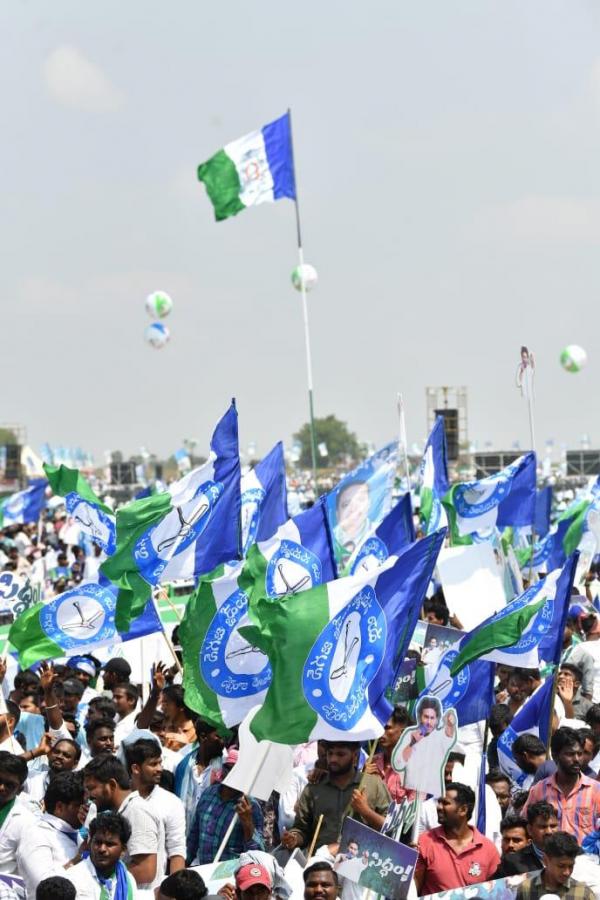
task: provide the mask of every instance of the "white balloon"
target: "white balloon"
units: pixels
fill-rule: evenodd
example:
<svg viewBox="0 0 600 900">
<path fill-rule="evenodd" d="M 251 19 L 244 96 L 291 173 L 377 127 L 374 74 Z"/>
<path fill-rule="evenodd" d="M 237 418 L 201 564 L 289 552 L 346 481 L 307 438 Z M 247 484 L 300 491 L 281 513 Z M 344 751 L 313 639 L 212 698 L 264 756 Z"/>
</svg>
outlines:
<svg viewBox="0 0 600 900">
<path fill-rule="evenodd" d="M 316 270 L 312 265 L 307 263 L 297 266 L 293 271 L 291 277 L 292 283 L 295 289 L 300 291 L 302 287 L 302 280 L 304 280 L 305 290 L 308 291 L 312 290 L 317 284 L 318 280 L 318 274 Z"/>
<path fill-rule="evenodd" d="M 170 296 L 165 291 L 155 291 L 147 296 L 145 303 L 146 310 L 152 319 L 166 317 L 171 311 L 173 306 L 173 302 Z"/>
<path fill-rule="evenodd" d="M 156 349 L 161 349 L 166 345 L 170 338 L 170 332 L 166 325 L 161 322 L 152 322 L 145 330 L 145 338 L 148 343 Z"/>
<path fill-rule="evenodd" d="M 583 348 L 577 345 L 569 345 L 563 349 L 560 355 L 560 361 L 563 368 L 567 371 L 573 373 L 579 372 L 587 363 L 587 353 Z"/>
</svg>

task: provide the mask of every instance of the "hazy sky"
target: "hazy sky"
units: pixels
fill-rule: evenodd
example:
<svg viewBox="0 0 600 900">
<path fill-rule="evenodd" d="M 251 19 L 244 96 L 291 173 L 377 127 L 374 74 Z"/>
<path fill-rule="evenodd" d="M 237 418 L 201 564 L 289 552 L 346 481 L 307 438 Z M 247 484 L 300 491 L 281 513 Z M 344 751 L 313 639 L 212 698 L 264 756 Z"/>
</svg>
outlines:
<svg viewBox="0 0 600 900">
<path fill-rule="evenodd" d="M 11 0 L 0 5 L 2 146 L 0 248 L 3 287 L 2 420 L 24 423 L 31 442 L 82 446 L 100 457 L 104 448 L 171 453 L 188 436 L 206 446 L 213 425 L 234 395 L 238 402 L 242 447 L 255 440 L 259 453 L 292 434 L 307 418 L 306 377 L 300 300 L 289 282 L 296 259 L 294 209 L 289 200 L 259 207 L 217 224 L 203 186 L 196 181 L 196 166 L 230 141 L 292 109 L 306 258 L 317 267 L 321 281 L 310 299 L 316 414 L 338 414 L 362 439 L 381 443 L 396 435 L 396 391 L 405 395 L 409 442 L 425 437 L 425 386 L 465 384 L 469 390 L 469 431 L 472 441 L 527 445 L 527 415 L 513 382 L 521 342 L 533 347 L 537 358 L 537 429 L 540 445 L 546 437 L 577 447 L 584 431 L 599 446 L 598 407 L 600 294 L 600 8 L 595 0 L 451 0 L 374 2 L 228 3 L 142 0 Z M 144 296 L 159 287 L 173 296 L 170 345 L 158 352 L 144 344 Z M 573 377 L 560 370 L 558 352 L 567 343 L 583 344 L 590 356 L 586 371 Z"/>
</svg>

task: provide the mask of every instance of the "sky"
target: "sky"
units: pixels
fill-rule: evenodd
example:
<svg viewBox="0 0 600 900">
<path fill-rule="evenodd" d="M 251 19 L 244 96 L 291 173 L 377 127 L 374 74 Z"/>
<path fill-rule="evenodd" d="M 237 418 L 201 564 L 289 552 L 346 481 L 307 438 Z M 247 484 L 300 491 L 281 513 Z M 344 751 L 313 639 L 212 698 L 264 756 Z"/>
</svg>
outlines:
<svg viewBox="0 0 600 900">
<path fill-rule="evenodd" d="M 404 396 L 409 444 L 426 437 L 426 386 L 466 385 L 469 440 L 505 448 L 529 445 L 527 409 L 514 384 L 521 343 L 533 349 L 536 360 L 535 426 L 539 449 L 547 438 L 577 449 L 583 434 L 600 446 L 597 406 L 600 272 L 600 8 L 594 0 L 459 0 L 284 3 L 266 0 L 260 4 L 105 0 L 94 4 L 73 0 L 13 0 L 0 6 L 2 146 L 0 238 L 3 328 L 1 421 L 22 423 L 31 445 L 78 445 L 101 458 L 106 449 L 169 455 L 190 437 L 206 450 L 213 426 L 234 396 L 239 409 L 241 446 L 254 442 L 261 455 L 279 438 L 287 442 L 308 416 L 301 302 L 289 279 L 298 257 L 292 201 L 263 205 L 217 224 L 195 168 L 226 143 L 292 110 L 305 257 L 319 271 L 319 285 L 309 296 L 316 416 L 336 414 L 363 440 L 382 444 L 397 435 L 396 393 Z M 166 290 L 174 301 L 170 343 L 158 352 L 144 342 L 146 294 Z M 560 369 L 559 351 L 571 342 L 585 347 L 589 363 L 579 375 Z"/>
</svg>

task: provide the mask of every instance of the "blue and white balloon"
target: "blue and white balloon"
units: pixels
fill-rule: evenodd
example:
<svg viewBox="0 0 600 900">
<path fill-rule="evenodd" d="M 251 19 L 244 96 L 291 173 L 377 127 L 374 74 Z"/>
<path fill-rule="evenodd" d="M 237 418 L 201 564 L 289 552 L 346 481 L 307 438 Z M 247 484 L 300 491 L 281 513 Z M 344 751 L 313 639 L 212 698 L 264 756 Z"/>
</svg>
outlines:
<svg viewBox="0 0 600 900">
<path fill-rule="evenodd" d="M 167 326 L 160 322 L 152 322 L 145 330 L 145 339 L 150 345 L 156 349 L 161 349 L 166 345 L 170 338 L 170 332 Z"/>
</svg>

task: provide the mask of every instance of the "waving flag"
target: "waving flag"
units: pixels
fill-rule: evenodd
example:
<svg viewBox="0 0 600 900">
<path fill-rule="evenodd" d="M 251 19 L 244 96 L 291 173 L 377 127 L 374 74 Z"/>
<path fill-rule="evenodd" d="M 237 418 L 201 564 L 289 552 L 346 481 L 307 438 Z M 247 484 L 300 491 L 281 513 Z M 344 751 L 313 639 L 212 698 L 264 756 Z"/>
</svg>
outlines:
<svg viewBox="0 0 600 900">
<path fill-rule="evenodd" d="M 48 483 L 45 478 L 31 480 L 27 489 L 13 494 L 0 501 L 0 527 L 5 527 L 15 524 L 23 524 L 37 522 L 45 505 L 45 490 Z"/>
<path fill-rule="evenodd" d="M 247 555 L 247 568 L 253 580 L 252 597 L 264 596 L 271 599 L 308 590 L 335 578 L 335 567 L 322 497 L 309 509 L 290 519 L 280 527 L 271 538 L 251 546 Z"/>
<path fill-rule="evenodd" d="M 252 708 L 262 702 L 271 679 L 271 670 L 268 659 L 262 651 L 248 643 L 239 633 L 239 628 L 248 624 L 248 595 L 252 580 L 243 570 L 243 562 L 232 566 L 226 565 L 218 570 L 213 577 L 202 578 L 195 592 L 188 600 L 179 632 L 183 655 L 184 670 L 183 681 L 186 705 L 217 727 L 220 732 L 241 722 Z"/>
<path fill-rule="evenodd" d="M 99 647 L 133 639 L 161 630 L 162 626 L 153 604 L 149 604 L 143 614 L 135 619 L 126 633 L 119 633 L 115 621 L 117 590 L 103 579 L 98 582 L 83 582 L 46 603 L 38 603 L 19 616 L 11 626 L 9 633 L 9 641 L 19 653 L 19 664 L 24 669 L 43 659 L 51 659 L 68 655 L 72 652 L 94 652 Z"/>
<path fill-rule="evenodd" d="M 238 446 L 237 413 L 233 404 L 217 425 L 211 441 L 211 449 L 208 461 L 168 487 L 166 491 L 128 504 L 119 510 L 116 517 L 116 551 L 101 566 L 102 573 L 120 588 L 117 606 L 117 626 L 120 631 L 126 631 L 130 621 L 141 613 L 151 593 L 151 585 L 209 573 L 222 563 L 239 558 L 240 470 Z"/>
<path fill-rule="evenodd" d="M 248 207 L 285 198 L 296 199 L 290 120 L 289 113 L 258 130 L 230 143 L 198 167 L 198 179 L 203 182 L 214 209 L 216 221 L 220 221 L 236 214 Z"/>
<path fill-rule="evenodd" d="M 546 536 L 550 529 L 550 521 L 553 491 L 552 486 L 548 485 L 536 491 L 535 518 L 534 526 L 536 535 L 542 538 Z"/>
<path fill-rule="evenodd" d="M 102 548 L 107 555 L 111 555 L 115 549 L 115 520 L 112 510 L 99 499 L 90 486 L 86 478 L 77 470 L 71 469 L 64 465 L 56 466 L 44 464 L 44 470 L 54 494 L 64 497 L 67 513 L 72 516 L 82 532 L 90 537 L 92 541 Z"/>
<path fill-rule="evenodd" d="M 353 575 L 363 571 L 369 571 L 381 565 L 391 556 L 396 556 L 406 547 L 415 540 L 410 493 L 406 493 L 387 515 L 371 535 L 364 540 L 351 557 L 347 565 L 345 574 Z"/>
<path fill-rule="evenodd" d="M 283 445 L 280 441 L 253 469 L 243 475 L 241 483 L 241 511 L 242 551 L 244 556 L 252 544 L 269 538 L 288 520 L 287 507 L 286 478 Z"/>
<path fill-rule="evenodd" d="M 433 427 L 426 444 L 420 468 L 420 515 L 426 535 L 447 524 L 447 518 L 441 501 L 449 489 L 449 484 L 447 466 L 447 451 L 444 420 L 444 416 L 437 416 Z"/>
<path fill-rule="evenodd" d="M 251 730 L 258 740 L 267 739 L 286 744 L 294 744 L 321 738 L 358 741 L 379 736 L 392 708 L 385 692 L 394 682 L 416 623 L 424 596 L 444 538 L 445 529 L 413 544 L 398 557 L 390 557 L 382 567 L 367 573 L 344 578 L 319 586 L 304 594 L 291 594 L 276 602 L 262 597 L 253 606 L 253 617 L 259 625 L 240 628 L 241 633 L 251 646 L 261 649 L 268 657 L 272 670 L 272 679 L 263 705 L 252 721 Z"/>
<path fill-rule="evenodd" d="M 516 739 L 522 734 L 529 733 L 539 737 L 543 743 L 547 745 L 553 692 L 553 676 L 548 678 L 524 704 L 516 714 L 507 728 L 498 739 L 497 747 L 499 764 L 502 771 L 521 787 L 532 777 L 523 771 L 518 765 L 512 753 L 512 747 Z"/>
<path fill-rule="evenodd" d="M 468 538 L 477 533 L 486 533 L 495 527 L 532 525 L 535 514 L 536 477 L 536 454 L 531 452 L 522 456 L 498 473 L 478 481 L 455 484 L 442 500 L 451 524 L 453 543 L 461 543 L 461 539 Z"/>
<path fill-rule="evenodd" d="M 554 570 L 543 579 L 530 587 L 498 613 L 484 621 L 461 640 L 458 654 L 451 666 L 450 672 L 453 676 L 474 659 L 484 659 L 514 667 L 534 668 L 539 666 L 541 660 L 557 664 L 559 659 L 572 584 L 579 555 L 575 552 L 561 570 Z"/>
<path fill-rule="evenodd" d="M 494 683 L 495 667 L 492 662 L 476 660 L 463 667 L 454 677 L 450 673 L 452 665 L 458 655 L 458 644 L 460 640 L 460 631 L 458 641 L 442 653 L 433 665 L 417 668 L 417 682 L 421 690 L 419 697 L 415 702 L 415 706 L 423 696 L 436 696 L 440 701 L 444 710 L 455 708 L 461 727 L 488 719 L 490 709 L 494 702 Z"/>
<path fill-rule="evenodd" d="M 393 442 L 375 453 L 342 479 L 336 487 L 325 496 L 328 521 L 333 538 L 334 552 L 339 574 L 343 573 L 351 556 L 390 511 L 392 504 L 392 493 L 396 469 L 398 448 L 397 442 Z"/>
</svg>

